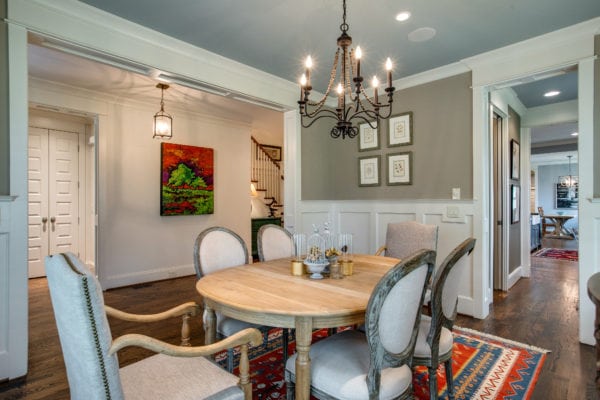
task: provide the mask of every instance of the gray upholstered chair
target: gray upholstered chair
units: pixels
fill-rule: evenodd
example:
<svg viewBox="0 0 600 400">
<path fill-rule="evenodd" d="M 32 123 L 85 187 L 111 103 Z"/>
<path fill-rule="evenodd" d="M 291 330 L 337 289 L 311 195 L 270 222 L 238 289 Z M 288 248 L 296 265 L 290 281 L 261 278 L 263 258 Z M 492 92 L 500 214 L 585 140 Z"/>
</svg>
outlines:
<svg viewBox="0 0 600 400">
<path fill-rule="evenodd" d="M 445 367 L 448 396 L 451 400 L 454 396 L 453 386 L 452 357 L 453 338 L 452 329 L 457 312 L 458 292 L 460 281 L 464 276 L 466 263 L 466 255 L 471 253 L 475 245 L 476 239 L 470 237 L 457 246 L 445 259 L 440 266 L 434 278 L 433 285 L 433 295 L 431 301 L 431 317 L 424 315 L 421 320 L 413 361 L 413 365 L 423 365 L 428 367 L 429 375 L 429 381 L 430 399 L 437 399 L 437 369 L 440 363 L 444 363 Z"/>
<path fill-rule="evenodd" d="M 234 232 L 224 227 L 212 227 L 206 229 L 200 233 L 196 239 L 194 247 L 194 263 L 197 279 L 201 279 L 205 275 L 227 268 L 247 264 L 249 259 L 247 247 L 241 237 Z M 264 344 L 268 339 L 268 332 L 272 328 L 249 323 L 225 316 L 217 312 L 216 317 L 217 333 L 220 338 L 228 337 L 246 328 L 257 328 L 264 334 Z M 227 368 L 229 372 L 233 371 L 234 364 L 233 349 L 229 349 L 227 353 L 228 357 L 227 362 Z M 206 327 L 206 314 L 203 315 L 204 326 Z"/>
<path fill-rule="evenodd" d="M 48 256 L 45 261 L 48 283 L 69 383 L 71 399 L 79 400 L 122 399 L 201 399 L 206 398 L 251 399 L 251 387 L 248 364 L 248 345 L 261 343 L 261 333 L 254 329 L 249 329 L 211 346 L 185 347 L 172 345 L 150 337 L 138 334 L 126 334 L 113 340 L 106 314 L 116 312 L 104 305 L 102 290 L 98 281 L 75 255 L 67 253 Z M 241 345 L 241 357 L 246 361 L 241 364 L 239 379 L 216 365 L 206 357 L 230 347 Z M 138 346 L 160 353 L 119 369 L 117 351 L 127 346 Z M 197 312 L 198 306 L 192 302 L 160 314 L 138 315 L 123 313 L 128 320 L 151 321 L 182 314 L 188 317 Z"/>
<path fill-rule="evenodd" d="M 375 255 L 380 255 L 384 252 L 385 256 L 403 259 L 409 256 L 415 252 L 422 249 L 429 249 L 437 252 L 438 232 L 438 225 L 423 224 L 415 221 L 404 221 L 406 222 L 391 223 L 387 224 L 386 243 L 378 249 Z M 431 290 L 431 286 L 429 282 L 425 297 L 424 304 L 428 304 L 430 300 Z"/>
<path fill-rule="evenodd" d="M 286 230 L 279 225 L 271 224 L 267 224 L 260 227 L 257 233 L 257 245 L 259 261 L 267 261 L 277 259 L 293 257 L 294 244 L 292 235 Z"/>
<path fill-rule="evenodd" d="M 311 366 L 311 394 L 320 399 L 408 399 L 413 397 L 411 362 L 418 332 L 421 315 L 421 306 L 425 292 L 425 288 L 434 267 L 435 252 L 430 250 L 422 250 L 403 260 L 384 275 L 375 288 L 368 302 L 365 318 L 366 333 L 356 330 L 347 330 L 328 337 L 312 345 L 310 350 Z M 295 368 L 296 354 L 288 359 L 285 375 L 288 400 L 294 397 Z"/>
<path fill-rule="evenodd" d="M 407 221 L 396 223 L 391 223 L 387 224 L 386 240 L 385 244 L 378 249 L 375 255 L 380 255 L 384 252 L 385 256 L 403 259 L 417 251 L 423 249 L 437 250 L 438 232 L 438 226 L 425 224 L 413 221 Z"/>
</svg>

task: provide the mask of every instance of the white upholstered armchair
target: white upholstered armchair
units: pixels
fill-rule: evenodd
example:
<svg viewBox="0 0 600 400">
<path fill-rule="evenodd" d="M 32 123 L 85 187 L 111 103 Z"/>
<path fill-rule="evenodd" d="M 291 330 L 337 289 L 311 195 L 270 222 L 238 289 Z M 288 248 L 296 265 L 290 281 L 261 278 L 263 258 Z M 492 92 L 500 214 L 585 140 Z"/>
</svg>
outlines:
<svg viewBox="0 0 600 400">
<path fill-rule="evenodd" d="M 358 330 L 346 330 L 328 337 L 312 345 L 310 349 L 311 369 L 311 395 L 321 399 L 413 399 L 411 362 L 418 332 L 421 315 L 420 311 L 426 287 L 434 266 L 435 252 L 430 250 L 423 250 L 403 260 L 382 277 L 370 297 L 365 314 L 365 333 Z M 296 354 L 287 360 L 285 376 L 288 400 L 294 397 L 294 393 Z"/>
<path fill-rule="evenodd" d="M 173 345 L 141 334 L 126 334 L 113 340 L 107 317 L 101 288 L 97 279 L 76 256 L 70 253 L 51 255 L 46 258 L 46 274 L 69 382 L 71 399 L 80 400 L 113 399 L 205 399 L 251 399 L 251 386 L 249 374 L 248 346 L 259 344 L 261 340 L 260 332 L 251 328 L 210 346 L 185 347 Z M 234 346 L 241 346 L 242 359 L 239 378 L 225 371 L 206 357 Z M 187 303 L 182 306 L 160 314 L 139 316 L 110 309 L 111 315 L 137 321 L 156 320 L 161 316 L 194 315 L 198 307 L 195 303 Z M 119 369 L 117 351 L 128 346 L 138 346 L 160 353 Z"/>
</svg>

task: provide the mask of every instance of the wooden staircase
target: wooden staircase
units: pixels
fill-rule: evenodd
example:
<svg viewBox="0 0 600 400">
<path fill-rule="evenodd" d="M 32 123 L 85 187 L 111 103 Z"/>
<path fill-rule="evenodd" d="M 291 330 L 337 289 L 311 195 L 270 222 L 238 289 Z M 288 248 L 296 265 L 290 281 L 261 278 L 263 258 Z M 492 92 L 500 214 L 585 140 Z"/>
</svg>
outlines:
<svg viewBox="0 0 600 400">
<path fill-rule="evenodd" d="M 271 217 L 281 217 L 283 214 L 283 180 L 284 178 L 279 161 L 274 160 L 258 141 L 253 137 L 251 137 L 251 181 L 258 196 L 265 204 L 269 208 Z"/>
</svg>

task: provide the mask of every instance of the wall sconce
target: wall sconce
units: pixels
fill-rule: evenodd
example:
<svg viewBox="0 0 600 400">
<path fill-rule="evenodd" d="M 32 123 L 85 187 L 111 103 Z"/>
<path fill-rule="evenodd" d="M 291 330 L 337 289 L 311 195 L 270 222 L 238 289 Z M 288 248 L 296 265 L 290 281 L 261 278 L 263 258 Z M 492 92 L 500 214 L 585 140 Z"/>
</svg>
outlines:
<svg viewBox="0 0 600 400">
<path fill-rule="evenodd" d="M 154 115 L 153 138 L 170 139 L 172 138 L 173 131 L 172 130 L 172 116 L 164 112 L 164 90 L 168 89 L 169 85 L 161 83 L 157 83 L 156 87 L 161 89 L 161 94 L 160 111 Z"/>
</svg>

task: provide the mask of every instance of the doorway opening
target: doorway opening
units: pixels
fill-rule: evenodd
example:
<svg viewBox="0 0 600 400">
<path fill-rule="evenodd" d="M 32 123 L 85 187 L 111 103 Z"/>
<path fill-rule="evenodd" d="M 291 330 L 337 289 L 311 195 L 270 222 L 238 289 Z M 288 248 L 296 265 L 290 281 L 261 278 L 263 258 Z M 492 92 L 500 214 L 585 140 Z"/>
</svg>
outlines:
<svg viewBox="0 0 600 400">
<path fill-rule="evenodd" d="M 89 266 L 95 269 L 95 178 L 96 174 L 95 161 L 95 124 L 92 118 L 55 109 L 50 110 L 41 104 L 30 107 L 28 137 L 28 277 L 33 278 L 45 276 L 44 259 L 49 255 L 64 252 L 73 252 Z"/>
</svg>

